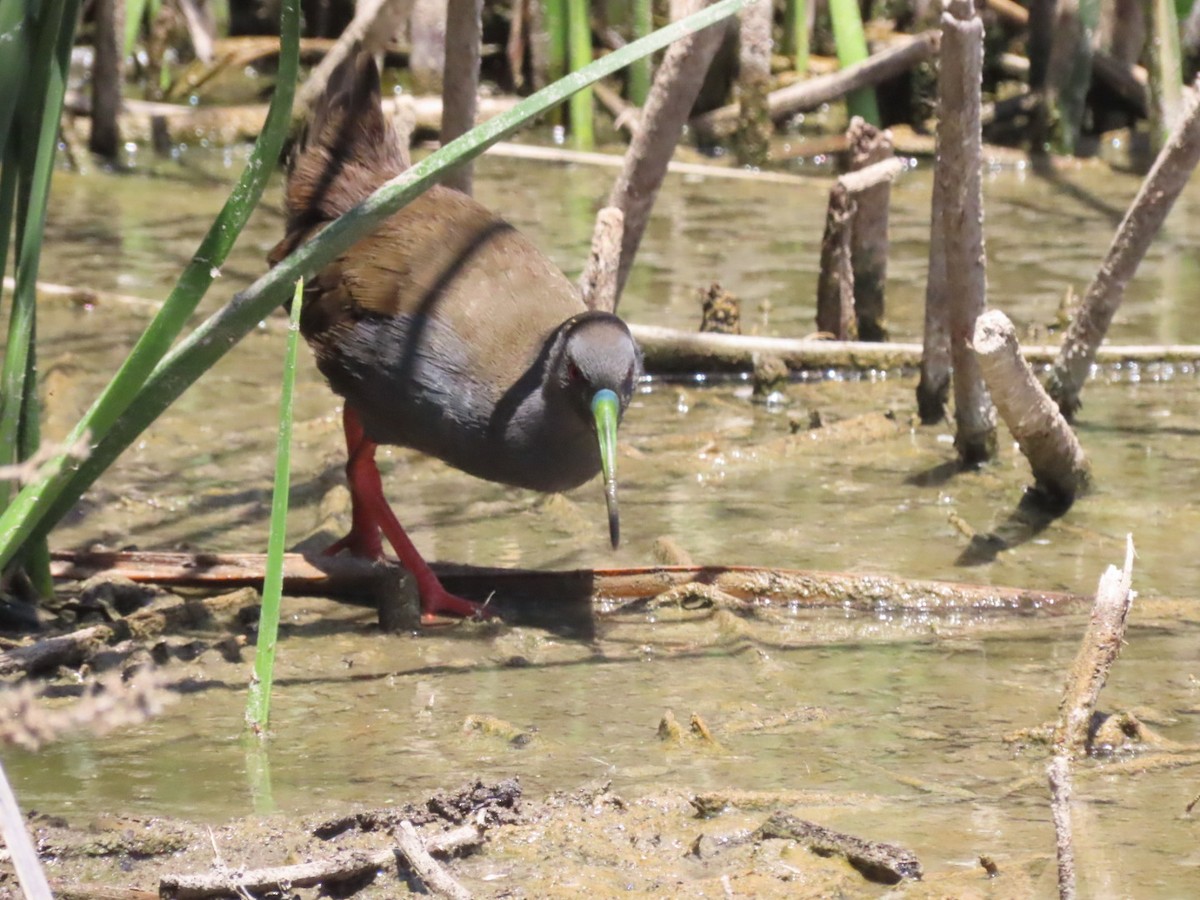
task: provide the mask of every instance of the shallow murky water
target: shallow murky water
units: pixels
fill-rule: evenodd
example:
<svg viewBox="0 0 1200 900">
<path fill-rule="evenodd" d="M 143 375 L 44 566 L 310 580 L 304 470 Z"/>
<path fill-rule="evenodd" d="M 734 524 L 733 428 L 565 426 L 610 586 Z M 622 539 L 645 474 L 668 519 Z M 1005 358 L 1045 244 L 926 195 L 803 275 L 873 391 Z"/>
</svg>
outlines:
<svg viewBox="0 0 1200 900">
<path fill-rule="evenodd" d="M 519 777 L 537 795 L 602 776 L 629 793 L 663 788 L 799 789 L 865 795 L 863 803 L 812 815 L 826 824 L 916 848 L 928 869 L 973 866 L 982 852 L 1004 863 L 1054 852 L 1039 749 L 1017 754 L 1001 737 L 1052 718 L 1082 618 L 861 624 L 849 640 L 834 616 L 798 619 L 791 635 L 699 639 L 668 619 L 601 631 L 592 641 L 522 629 L 381 638 L 367 613 L 294 600 L 281 648 L 269 801 L 246 779 L 248 761 L 239 739 L 245 670 L 196 663 L 201 685 L 150 725 L 102 740 L 62 743 L 35 757 L 5 752 L 5 763 L 25 806 L 85 814 L 116 807 L 220 820 L 258 803 L 297 812 L 336 802 L 387 803 L 476 775 Z M 1090 592 L 1104 566 L 1121 561 L 1126 532 L 1137 542 L 1134 584 L 1144 597 L 1200 597 L 1197 561 L 1200 403 L 1192 371 L 1106 372 L 1087 389 L 1080 430 L 1099 488 L 1065 517 L 989 561 L 965 566 L 961 522 L 980 532 L 1003 530 L 1029 475 L 1012 446 L 984 472 L 946 476 L 953 449 L 947 428 L 897 429 L 895 436 L 780 453 L 763 450 L 788 433 L 787 416 L 750 403 L 745 385 L 651 384 L 636 399 L 621 433 L 622 550 L 609 552 L 598 484 L 550 500 L 470 479 L 402 449 L 383 457 L 388 495 L 427 557 L 475 564 L 561 567 L 651 564 L 653 539 L 667 534 L 700 562 L 857 571 Z M 283 326 L 272 321 L 247 339 L 126 454 L 55 537 L 55 544 L 246 550 L 265 546 Z M 809 330 L 827 183 L 794 188 L 672 177 L 665 188 L 623 310 L 633 320 L 690 328 L 698 318 L 695 289 L 715 279 L 743 298 L 746 325 L 766 333 L 802 335 Z M 151 178 L 59 174 L 42 278 L 150 297 L 163 296 L 220 203 L 228 174 L 220 156 L 201 156 Z M 1023 172 L 997 171 L 987 179 L 990 299 L 1033 335 L 1051 324 L 1066 286 L 1084 289 L 1137 182 L 1104 170 L 1081 169 L 1049 183 Z M 1097 762 L 1077 786 L 1077 828 L 1087 896 L 1182 896 L 1196 883 L 1195 822 L 1182 811 L 1198 790 L 1194 769 L 1163 769 L 1134 777 Z M 481 165 L 478 191 L 574 273 L 586 251 L 594 209 L 612 173 L 489 159 Z M 1196 621 L 1138 620 L 1101 704 L 1106 709 L 1147 708 L 1160 733 L 1183 744 L 1200 744 Z M 149 311 L 117 304 L 86 310 L 51 304 L 40 322 L 51 438 L 67 429 L 140 331 Z M 1200 343 L 1196 295 L 1200 191 L 1185 196 L 1130 291 L 1111 335 L 1113 342 Z M 299 388 L 291 536 L 299 541 L 318 527 L 317 505 L 344 463 L 334 401 L 306 357 Z M 889 319 L 896 339 L 918 338 L 930 178 L 920 171 L 895 186 Z M 834 421 L 890 410 L 905 422 L 913 410 L 913 379 L 884 374 L 857 382 L 792 385 L 790 411 Z M 209 312 L 256 275 L 281 226 L 273 192 L 204 306 Z M 721 750 L 700 753 L 663 746 L 654 730 L 664 710 L 702 713 L 721 739 Z M 525 750 L 461 730 L 471 714 L 493 715 L 537 732 Z M 824 720 L 741 732 L 731 724 L 765 710 L 822 709 Z"/>
</svg>

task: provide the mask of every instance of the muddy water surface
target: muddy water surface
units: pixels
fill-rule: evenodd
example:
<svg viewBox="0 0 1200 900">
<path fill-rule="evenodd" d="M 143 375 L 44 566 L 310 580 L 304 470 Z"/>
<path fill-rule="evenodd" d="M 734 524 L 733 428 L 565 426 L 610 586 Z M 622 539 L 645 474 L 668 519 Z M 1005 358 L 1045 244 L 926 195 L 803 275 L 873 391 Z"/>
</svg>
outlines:
<svg viewBox="0 0 1200 900">
<path fill-rule="evenodd" d="M 850 613 L 784 614 L 743 628 L 731 616 L 627 615 L 599 623 L 595 634 L 467 625 L 415 637 L 378 635 L 370 612 L 296 599 L 284 627 L 268 781 L 238 740 L 246 670 L 209 653 L 177 670 L 197 687 L 154 722 L 104 739 L 67 741 L 34 756 L 5 751 L 5 765 L 25 806 L 59 814 L 160 813 L 216 822 L 255 809 L 292 813 L 405 800 L 470 778 L 519 776 L 530 797 L 605 778 L 625 797 L 681 797 L 705 791 L 806 791 L 794 811 L 830 826 L 913 848 L 929 872 L 973 878 L 969 890 L 1007 896 L 1053 893 L 1053 835 L 1043 786 L 1044 750 L 1005 743 L 1006 734 L 1051 720 L 1084 621 L 1081 616 L 864 617 Z M 1008 521 L 1029 475 L 1013 447 L 984 472 L 952 476 L 949 429 L 908 427 L 915 382 L 901 373 L 791 386 L 787 409 L 765 410 L 740 383 L 646 384 L 624 423 L 620 464 L 624 546 L 609 552 L 599 485 L 547 499 L 475 481 L 402 449 L 383 457 L 387 489 L 401 518 L 428 557 L 484 565 L 559 567 L 651 564 L 653 540 L 667 535 L 700 562 L 857 571 L 1090 592 L 1105 565 L 1120 562 L 1127 532 L 1139 548 L 1133 584 L 1146 599 L 1101 704 L 1107 710 L 1137 709 L 1168 740 L 1199 745 L 1197 559 L 1200 409 L 1195 373 L 1179 368 L 1105 372 L 1087 390 L 1080 430 L 1099 488 L 1065 517 L 1034 533 Z M 242 550 L 264 547 L 283 326 L 272 320 L 251 336 L 132 448 L 56 535 L 56 544 Z M 695 289 L 716 279 L 743 298 L 746 329 L 793 335 L 809 332 L 826 181 L 791 188 L 673 177 L 663 195 L 623 312 L 639 321 L 690 327 L 698 318 Z M 163 295 L 221 201 L 229 173 L 221 156 L 193 153 L 151 176 L 59 175 L 43 278 L 152 298 Z M 1085 169 L 1048 182 L 1018 171 L 995 171 L 987 181 L 990 298 L 1033 336 L 1045 334 L 1067 285 L 1083 290 L 1137 182 Z M 1200 789 L 1196 768 L 1163 767 L 1133 775 L 1124 757 L 1085 764 L 1077 786 L 1077 841 L 1086 896 L 1187 896 L 1199 883 L 1196 822 L 1183 811 Z M 611 173 L 492 160 L 482 163 L 478 191 L 575 273 Z M 116 303 L 86 309 L 51 304 L 40 323 L 51 437 L 68 428 L 141 329 L 149 310 Z M 1114 342 L 1200 342 L 1195 296 L 1200 192 L 1185 197 L 1132 287 L 1112 335 Z M 340 429 L 333 400 L 306 359 L 298 399 L 291 538 L 299 542 L 324 525 L 318 503 L 340 479 Z M 896 339 L 919 337 L 929 176 L 918 171 L 896 185 L 889 318 Z M 204 305 L 209 311 L 257 274 L 281 227 L 273 192 Z M 791 416 L 836 422 L 889 411 L 900 421 L 892 434 L 781 451 Z M 717 746 L 660 741 L 656 727 L 667 709 L 681 721 L 698 712 L 714 731 Z M 698 825 L 685 802 L 664 805 L 662 832 L 682 840 L 735 825 Z M 499 846 L 491 862 L 505 869 L 508 888 L 538 876 L 535 863 Z M 469 716 L 496 716 L 525 737 L 463 730 Z M 980 853 L 1024 880 L 983 882 Z"/>
</svg>

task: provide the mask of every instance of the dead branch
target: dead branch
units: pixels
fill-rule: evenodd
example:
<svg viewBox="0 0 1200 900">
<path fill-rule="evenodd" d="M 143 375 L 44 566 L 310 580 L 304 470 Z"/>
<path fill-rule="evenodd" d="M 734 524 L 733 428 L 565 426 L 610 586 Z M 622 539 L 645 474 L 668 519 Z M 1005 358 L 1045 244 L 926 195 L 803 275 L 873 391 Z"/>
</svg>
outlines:
<svg viewBox="0 0 1200 900">
<path fill-rule="evenodd" d="M 478 88 L 480 73 L 482 0 L 448 0 L 445 42 L 445 54 L 451 64 L 446 67 L 442 88 L 443 114 L 440 132 L 440 140 L 443 147 L 475 126 Z M 442 178 L 442 184 L 468 194 L 472 194 L 473 162 L 466 162 L 448 170 Z"/>
<path fill-rule="evenodd" d="M 656 326 L 633 324 L 630 329 L 644 352 L 647 371 L 657 374 L 689 374 L 697 372 L 748 372 L 753 370 L 755 355 L 772 355 L 782 359 L 792 371 L 817 371 L 828 368 L 859 370 L 914 369 L 922 362 L 922 345 L 907 343 L 839 342 L 823 340 L 691 332 Z M 1098 348 L 1096 360 L 1101 365 L 1169 363 L 1195 363 L 1200 361 L 1200 346 L 1190 345 L 1164 346 L 1110 346 Z M 1044 364 L 1053 361 L 1058 352 L 1056 347 L 1031 345 L 1022 348 L 1022 356 L 1032 363 Z"/>
<path fill-rule="evenodd" d="M 839 176 L 838 181 L 853 196 L 857 197 L 861 194 L 867 193 L 879 187 L 888 185 L 906 169 L 905 163 L 899 159 L 893 157 L 875 162 L 860 169 Z"/>
<path fill-rule="evenodd" d="M 159 892 L 84 883 L 70 883 L 59 880 L 51 881 L 51 886 L 55 900 L 159 900 Z"/>
<path fill-rule="evenodd" d="M 343 881 L 395 866 L 398 853 L 411 862 L 402 845 L 411 839 L 397 833 L 398 847 L 371 852 L 353 851 L 343 852 L 306 863 L 248 870 L 225 870 L 193 875 L 167 875 L 160 880 L 159 891 L 162 898 L 203 898 L 230 894 L 245 890 L 256 893 L 280 889 L 284 886 L 309 887 Z M 422 844 L 410 822 L 401 822 L 400 831 L 407 825 L 422 852 L 434 866 L 440 868 L 429 854 L 446 855 L 467 846 L 479 845 L 485 829 L 476 822 L 442 833 L 432 835 Z M 470 897 L 465 893 L 440 895 Z M 414 866 L 413 871 L 425 876 Z"/>
<path fill-rule="evenodd" d="M 1000 415 L 1029 462 L 1039 490 L 1058 506 L 1069 506 L 1078 494 L 1086 490 L 1090 479 L 1089 464 L 1075 433 L 1022 357 L 1012 322 L 1000 310 L 990 310 L 977 318 L 973 341 L 973 346 L 990 393 Z"/>
<path fill-rule="evenodd" d="M 1200 91 L 1194 89 L 1186 92 L 1183 110 L 1166 145 L 1160 153 L 1119 226 L 1098 273 L 1090 285 L 1064 337 L 1060 353 L 1053 366 L 1048 382 L 1048 390 L 1069 420 L 1080 408 L 1080 394 L 1099 347 L 1123 298 L 1126 287 L 1200 159 Z"/>
<path fill-rule="evenodd" d="M 936 55 L 940 40 L 939 32 L 931 30 L 912 37 L 906 37 L 894 45 L 862 62 L 828 75 L 809 78 L 769 93 L 767 99 L 770 116 L 777 121 L 799 111 L 814 109 L 862 88 L 873 87 L 905 72 Z M 724 138 L 732 134 L 737 125 L 739 105 L 730 104 L 696 117 L 690 122 L 699 134 L 714 138 Z"/>
<path fill-rule="evenodd" d="M 857 209 L 851 234 L 852 248 L 854 306 L 859 335 L 863 340 L 882 341 L 888 336 L 884 321 L 885 292 L 889 246 L 888 226 L 890 201 L 890 183 L 905 167 L 903 162 L 895 158 L 890 130 L 881 131 L 856 116 L 851 122 L 848 132 L 852 173 L 842 176 L 843 182 L 852 175 L 864 177 L 870 172 L 886 173 L 886 177 L 868 183 L 858 191 L 856 198 Z"/>
<path fill-rule="evenodd" d="M 1076 886 L 1072 829 L 1070 808 L 1072 796 L 1071 763 L 1069 756 L 1057 753 L 1052 758 L 1047 771 L 1051 794 L 1051 807 L 1055 830 L 1059 896 L 1061 900 L 1075 900 Z"/>
<path fill-rule="evenodd" d="M 624 227 L 624 215 L 621 210 L 614 207 L 604 207 L 598 212 L 589 256 L 578 282 L 580 293 L 584 302 L 589 308 L 611 312 L 615 310 L 617 296 L 618 276 Z"/>
<path fill-rule="evenodd" d="M 510 158 L 544 161 L 576 165 L 592 165 L 604 167 L 621 168 L 626 165 L 625 157 L 607 153 L 575 150 L 564 148 L 500 142 L 487 149 L 488 154 Z M 827 183 L 827 179 L 774 171 L 760 171 L 703 163 L 692 163 L 672 160 L 668 164 L 667 171 L 671 174 L 755 181 L 763 183 L 811 187 L 819 183 Z"/>
<path fill-rule="evenodd" d="M 437 564 L 432 567 L 449 590 L 483 597 L 492 592 L 532 604 L 544 604 L 547 597 L 587 597 L 589 602 L 635 601 L 655 596 L 674 586 L 694 582 L 709 584 L 740 599 L 772 600 L 811 607 L 835 607 L 871 612 L 881 609 L 955 612 L 965 609 L 1026 610 L 1078 605 L 1091 598 L 1068 593 L 923 580 L 906 580 L 888 576 L 750 567 L 696 566 L 554 571 L 465 567 Z M 86 578 L 102 572 L 145 583 L 232 588 L 261 585 L 265 569 L 265 554 L 204 554 L 108 551 L 79 553 L 55 552 L 52 567 L 55 577 Z M 377 565 L 395 568 L 395 564 L 284 554 L 284 585 L 287 592 L 301 595 L 354 596 Z"/>
<path fill-rule="evenodd" d="M 753 3 L 743 8 L 738 15 L 738 38 L 739 55 L 737 84 L 738 122 L 734 144 L 739 165 L 757 167 L 767 162 L 769 155 L 770 139 L 774 133 L 774 126 L 770 116 L 767 99 L 770 88 L 773 3 Z"/>
<path fill-rule="evenodd" d="M 1095 598 L 1091 619 L 1077 655 L 1069 671 L 1059 711 L 1059 719 L 1053 739 L 1056 754 L 1072 756 L 1086 753 L 1090 743 L 1091 727 L 1099 694 L 1121 649 L 1128 615 L 1134 596 L 1131 586 L 1134 547 L 1131 535 L 1128 539 L 1123 570 L 1110 565 L 1101 577 Z"/>
<path fill-rule="evenodd" d="M 817 284 L 816 325 L 818 331 L 832 336 L 836 340 L 845 341 L 857 339 L 857 328 L 854 305 L 854 275 L 851 254 L 851 236 L 856 208 L 855 201 L 840 178 L 831 189 L 821 246 L 820 267 Z"/>
<path fill-rule="evenodd" d="M 285 885 L 294 888 L 324 885 L 347 880 L 392 866 L 395 862 L 396 850 L 389 849 L 370 853 L 350 851 L 307 863 L 246 870 L 224 869 L 209 873 L 186 875 L 165 875 L 159 881 L 159 895 L 163 898 L 175 898 L 184 900 L 250 892 L 255 893 L 280 890 Z"/>
<path fill-rule="evenodd" d="M 640 128 L 641 114 L 641 108 L 621 98 L 619 93 L 604 82 L 600 81 L 593 84 L 592 89 L 596 98 L 607 110 L 613 117 L 614 127 L 627 131 L 632 138 Z"/>
<path fill-rule="evenodd" d="M 977 317 L 986 310 L 986 257 L 984 252 L 980 107 L 984 25 L 969 0 L 946 0 L 942 17 L 942 41 L 938 85 L 938 159 L 935 174 L 944 208 L 933 216 L 943 226 L 946 258 L 946 285 L 950 301 L 949 322 L 956 427 L 955 444 L 961 466 L 973 466 L 992 458 L 996 451 L 995 412 L 970 345 Z"/>
<path fill-rule="evenodd" d="M 868 880 L 885 884 L 897 884 L 906 879 L 921 880 L 922 866 L 915 854 L 901 846 L 864 839 L 785 814 L 775 814 L 756 831 L 756 836 L 763 839 L 776 838 L 795 840 L 807 849 L 822 856 L 838 855 L 844 858 Z"/>
<path fill-rule="evenodd" d="M 432 895 L 452 900 L 470 900 L 471 894 L 456 880 L 429 853 L 411 822 L 403 821 L 394 836 L 397 843 L 397 850 L 405 859 L 409 867 L 421 880 Z"/>
<path fill-rule="evenodd" d="M 673 43 L 666 52 L 657 70 L 642 113 L 641 124 L 627 151 L 621 172 L 610 193 L 607 205 L 620 209 L 626 217 L 617 282 L 617 298 L 623 289 L 661 184 L 689 113 L 723 34 L 722 28 L 711 26 Z M 711 0 L 689 0 L 697 9 Z"/>
</svg>

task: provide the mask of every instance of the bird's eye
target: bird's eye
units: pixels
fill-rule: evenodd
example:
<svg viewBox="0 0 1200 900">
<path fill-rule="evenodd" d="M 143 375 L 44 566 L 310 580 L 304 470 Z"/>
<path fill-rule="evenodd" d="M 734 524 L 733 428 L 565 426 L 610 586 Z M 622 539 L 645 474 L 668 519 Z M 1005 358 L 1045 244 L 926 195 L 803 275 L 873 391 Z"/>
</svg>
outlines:
<svg viewBox="0 0 1200 900">
<path fill-rule="evenodd" d="M 567 370 L 568 378 L 573 383 L 577 383 L 583 381 L 583 374 L 577 365 L 573 362 L 569 362 Z"/>
</svg>

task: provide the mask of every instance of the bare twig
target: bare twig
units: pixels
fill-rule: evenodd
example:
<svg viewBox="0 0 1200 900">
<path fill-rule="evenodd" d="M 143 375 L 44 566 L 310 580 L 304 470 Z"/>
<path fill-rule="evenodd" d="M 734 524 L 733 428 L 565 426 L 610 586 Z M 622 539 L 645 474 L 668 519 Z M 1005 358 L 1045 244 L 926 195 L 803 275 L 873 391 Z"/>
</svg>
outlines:
<svg viewBox="0 0 1200 900">
<path fill-rule="evenodd" d="M 575 165 L 591 165 L 615 168 L 622 168 L 628 166 L 624 157 L 608 153 L 575 150 L 566 148 L 500 142 L 488 149 L 489 154 L 503 157 L 553 162 Z M 738 180 L 756 181 L 762 183 L 812 186 L 827 181 L 823 178 L 773 171 L 760 171 L 703 163 L 695 163 L 671 160 L 666 169 L 671 174 Z"/>
<path fill-rule="evenodd" d="M 626 218 L 617 283 L 618 297 L 627 279 L 657 194 L 688 115 L 703 82 L 703 77 L 720 42 L 723 32 L 720 26 L 712 26 L 675 42 L 666 52 L 657 71 L 643 110 L 640 127 L 630 144 L 622 170 L 610 194 L 607 205 L 620 209 Z M 696 10 L 711 0 L 690 0 Z"/>
<path fill-rule="evenodd" d="M 1051 794 L 1051 807 L 1055 830 L 1059 894 L 1060 900 L 1074 900 L 1076 893 L 1075 869 L 1070 805 L 1072 797 L 1071 764 L 1069 756 L 1056 753 L 1052 758 L 1047 771 Z"/>
<path fill-rule="evenodd" d="M 604 207 L 598 213 L 589 258 L 579 279 L 579 290 L 584 302 L 589 308 L 611 312 L 615 309 L 617 296 L 617 283 L 624 229 L 624 215 L 620 209 L 613 207 Z"/>
<path fill-rule="evenodd" d="M 794 371 L 818 371 L 825 368 L 868 369 L 912 369 L 922 363 L 922 345 L 907 343 L 839 342 L 808 338 L 791 338 L 694 332 L 634 323 L 630 328 L 644 353 L 647 371 L 658 374 L 709 372 L 752 372 L 755 356 L 770 355 L 780 358 Z M 1195 363 L 1200 361 L 1200 345 L 1148 346 L 1102 346 L 1097 353 L 1097 361 L 1102 365 L 1172 363 Z M 1033 363 L 1050 363 L 1059 351 L 1055 346 L 1030 346 L 1022 347 L 1022 356 Z"/>
<path fill-rule="evenodd" d="M 411 822 L 403 821 L 400 825 L 395 837 L 398 851 L 405 859 L 411 869 L 421 880 L 432 894 L 452 900 L 470 900 L 471 894 L 456 880 L 431 856 Z"/>
<path fill-rule="evenodd" d="M 749 4 L 739 12 L 739 55 L 737 93 L 738 103 L 738 129 L 734 140 L 739 165 L 757 167 L 768 161 L 770 140 L 774 132 L 768 104 L 772 39 L 773 3 L 759 3 Z"/>
<path fill-rule="evenodd" d="M 640 127 L 641 115 L 641 108 L 627 101 L 615 90 L 602 81 L 593 84 L 592 88 L 597 100 L 604 106 L 613 117 L 614 127 L 627 131 L 631 137 L 635 135 Z"/>
<path fill-rule="evenodd" d="M 906 71 L 936 54 L 940 39 L 939 32 L 932 30 L 903 40 L 862 62 L 845 68 L 833 74 L 806 79 L 768 94 L 768 107 L 772 119 L 779 119 L 800 111 L 813 109 L 860 89 L 875 86 Z M 699 133 L 719 138 L 728 137 L 736 127 L 739 111 L 738 104 L 731 104 L 696 117 L 690 123 Z"/>
<path fill-rule="evenodd" d="M 344 881 L 371 872 L 395 867 L 399 852 L 411 863 L 411 859 L 403 848 L 404 843 L 414 840 L 429 863 L 445 874 L 430 854 L 447 855 L 469 846 L 477 846 L 483 839 L 484 828 L 480 822 L 472 822 L 449 831 L 433 834 L 422 843 L 414 829 L 411 837 L 397 834 L 397 842 L 401 849 L 391 848 L 370 852 L 355 851 L 343 852 L 305 863 L 247 870 L 230 869 L 223 866 L 219 871 L 190 875 L 167 875 L 160 880 L 160 896 L 167 898 L 203 898 L 244 891 L 255 893 L 278 889 L 282 886 L 305 887 Z M 425 874 L 413 865 L 413 870 L 433 889 Z M 439 895 L 450 897 L 470 897 L 467 893 Z M 406 824 L 411 831 L 412 824 L 404 821 L 399 828 L 402 833 Z"/>
<path fill-rule="evenodd" d="M 1123 298 L 1126 287 L 1200 159 L 1200 91 L 1192 90 L 1186 94 L 1183 110 L 1168 142 L 1159 155 L 1124 217 L 1102 263 L 1064 337 L 1060 353 L 1054 364 L 1048 383 L 1049 392 L 1070 420 L 1080 407 L 1080 394 L 1100 345 Z"/>
<path fill-rule="evenodd" d="M 1059 720 L 1054 737 L 1056 754 L 1079 755 L 1086 752 L 1089 744 L 1091 724 L 1099 694 L 1121 649 L 1128 615 L 1134 596 L 1131 586 L 1134 545 L 1130 535 L 1127 539 L 1126 555 L 1123 570 L 1110 565 L 1101 577 L 1096 595 L 1091 618 L 1079 651 L 1070 669 L 1061 702 Z"/>
</svg>

